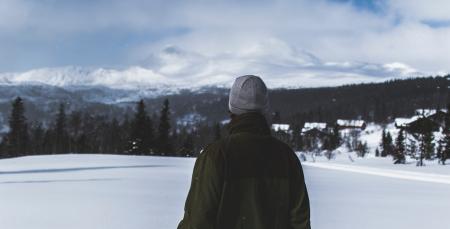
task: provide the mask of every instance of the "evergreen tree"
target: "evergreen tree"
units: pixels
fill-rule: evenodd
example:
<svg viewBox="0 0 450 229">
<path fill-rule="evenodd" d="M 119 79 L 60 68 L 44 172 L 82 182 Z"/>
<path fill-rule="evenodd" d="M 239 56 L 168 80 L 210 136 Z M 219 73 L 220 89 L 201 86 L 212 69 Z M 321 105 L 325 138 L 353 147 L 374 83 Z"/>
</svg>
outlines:
<svg viewBox="0 0 450 229">
<path fill-rule="evenodd" d="M 393 155 L 394 163 L 395 164 L 403 164 L 406 162 L 405 159 L 406 150 L 405 149 L 405 142 L 404 131 L 405 130 L 401 129 L 396 139 L 395 150 Z"/>
<path fill-rule="evenodd" d="M 188 133 L 186 136 L 185 140 L 182 147 L 182 152 L 183 156 L 193 156 L 194 154 L 194 148 L 195 148 L 194 144 L 194 140 L 193 135 Z"/>
<path fill-rule="evenodd" d="M 38 122 L 40 123 L 35 123 L 31 128 L 31 148 L 30 152 L 35 155 L 38 155 L 46 153 L 45 152 L 43 148 L 43 144 L 44 140 L 45 132 L 44 128 L 42 127 L 42 123 Z"/>
<path fill-rule="evenodd" d="M 82 125 L 82 113 L 80 112 L 75 111 L 70 114 L 68 124 L 69 145 L 69 152 L 78 153 L 80 153 L 80 151 L 77 140 L 78 140 L 81 134 L 83 126 Z"/>
<path fill-rule="evenodd" d="M 145 101 L 141 100 L 137 104 L 136 112 L 134 118 L 132 122 L 132 126 L 130 136 L 128 143 L 127 152 L 134 154 L 138 154 L 145 155 L 150 154 L 153 140 L 153 134 L 152 121 L 147 114 L 144 102 Z"/>
<path fill-rule="evenodd" d="M 2 138 L 0 138 L 0 159 L 4 157 L 6 157 L 6 151 L 7 153 L 6 147 L 6 143 L 7 137 L 5 136 Z"/>
<path fill-rule="evenodd" d="M 121 147 L 120 148 L 120 153 L 125 154 L 129 153 L 127 148 L 126 148 L 128 145 L 128 141 L 129 141 L 132 128 L 132 126 L 128 116 L 128 114 L 126 114 L 124 119 L 120 125 L 121 140 L 120 143 Z"/>
<path fill-rule="evenodd" d="M 426 132 L 423 136 L 423 147 L 422 149 L 424 153 L 424 158 L 428 160 L 430 160 L 434 154 L 434 142 L 433 144 L 434 137 L 432 132 L 430 131 L 431 132 Z"/>
<path fill-rule="evenodd" d="M 392 134 L 391 136 L 390 132 L 387 132 L 386 137 L 386 150 L 388 155 L 392 155 L 394 150 L 393 141 Z"/>
<path fill-rule="evenodd" d="M 60 103 L 57 116 L 56 118 L 55 127 L 54 134 L 55 132 L 54 145 L 54 153 L 59 154 L 61 154 L 68 153 L 69 147 L 69 138 L 67 130 L 67 124 L 65 108 L 64 103 Z"/>
<path fill-rule="evenodd" d="M 292 132 L 292 148 L 296 151 L 302 150 L 303 146 L 302 144 L 302 140 L 301 129 L 302 129 L 300 124 L 297 123 L 293 125 Z"/>
<path fill-rule="evenodd" d="M 380 145 L 381 151 L 381 157 L 385 157 L 388 155 L 392 155 L 394 150 L 393 142 L 392 137 L 390 133 L 384 129 L 383 129 L 382 133 L 382 137 Z"/>
<path fill-rule="evenodd" d="M 406 147 L 407 145 L 407 149 L 406 153 L 412 157 L 415 158 L 417 157 L 417 144 L 415 140 L 411 139 L 408 141 L 407 142 Z M 416 138 L 418 138 L 417 136 Z"/>
<path fill-rule="evenodd" d="M 386 137 L 386 133 L 385 129 L 383 129 L 382 134 L 380 145 L 381 151 L 381 157 L 383 157 L 387 156 L 387 155 L 384 149 L 385 148 L 384 145 L 385 147 Z"/>
<path fill-rule="evenodd" d="M 375 156 L 378 157 L 380 156 L 380 153 L 378 147 L 377 147 L 375 151 Z"/>
<path fill-rule="evenodd" d="M 419 144 L 420 155 L 419 159 L 418 166 L 424 166 L 423 159 L 431 159 L 431 156 L 434 152 L 434 145 L 433 141 L 434 137 L 433 136 L 432 131 L 426 131 L 420 135 L 420 146 Z"/>
<path fill-rule="evenodd" d="M 144 126 L 142 127 L 144 136 L 143 137 L 144 141 L 143 144 L 146 149 L 147 154 L 154 154 L 154 148 L 156 147 L 155 143 L 155 139 L 153 119 L 149 116 L 148 115 L 145 119 Z"/>
<path fill-rule="evenodd" d="M 437 142 L 436 153 L 436 158 L 437 158 L 439 163 L 441 162 L 443 147 L 444 141 L 443 137 L 441 140 L 440 138 Z"/>
<path fill-rule="evenodd" d="M 339 147 L 341 142 L 341 139 L 338 127 L 336 124 L 333 128 L 333 132 L 331 138 L 331 142 L 330 140 L 331 147 L 333 150 Z"/>
<path fill-rule="evenodd" d="M 322 150 L 331 151 L 331 146 L 330 139 L 328 138 L 324 138 L 322 142 Z"/>
<path fill-rule="evenodd" d="M 367 142 L 364 142 L 364 143 L 360 141 L 358 141 L 356 145 L 356 150 L 357 154 L 359 157 L 363 157 L 367 154 L 368 150 Z"/>
<path fill-rule="evenodd" d="M 171 128 L 170 123 L 169 115 L 170 115 L 169 103 L 169 99 L 165 99 L 161 110 L 160 113 L 160 119 L 158 129 L 158 142 L 157 140 L 158 148 L 158 152 L 156 153 L 163 155 L 173 155 L 174 153 L 172 148 L 172 144 L 169 137 L 170 129 Z"/>
<path fill-rule="evenodd" d="M 47 128 L 44 132 L 43 140 L 42 141 L 42 145 L 43 153 L 48 154 L 50 154 L 52 151 L 54 147 L 53 148 L 53 143 L 52 138 L 53 140 L 53 135 L 52 130 L 48 129 Z"/>
<path fill-rule="evenodd" d="M 118 154 L 123 152 L 122 147 L 121 132 L 120 125 L 117 119 L 113 118 L 107 129 L 108 129 L 108 133 L 106 141 L 106 145 L 110 146 L 109 147 L 106 151 L 107 153 L 111 153 Z"/>
<path fill-rule="evenodd" d="M 450 102 L 447 106 L 447 110 L 445 118 L 445 124 L 443 130 L 444 137 L 442 141 L 443 148 L 441 152 L 440 158 L 439 158 L 442 164 L 445 165 L 446 161 L 446 160 L 450 158 Z"/>
<path fill-rule="evenodd" d="M 443 151 L 442 149 L 440 160 L 443 165 L 447 164 L 446 163 L 446 160 L 450 158 L 450 132 L 447 132 L 445 135 L 443 142 Z"/>
<path fill-rule="evenodd" d="M 5 140 L 5 145 L 7 157 L 15 157 L 25 155 L 28 153 L 29 139 L 27 120 L 25 116 L 25 110 L 24 106 L 23 101 L 19 96 L 12 102 L 12 109 L 11 114 L 9 118 L 9 124 L 10 130 L 6 136 L 4 140 Z"/>
</svg>

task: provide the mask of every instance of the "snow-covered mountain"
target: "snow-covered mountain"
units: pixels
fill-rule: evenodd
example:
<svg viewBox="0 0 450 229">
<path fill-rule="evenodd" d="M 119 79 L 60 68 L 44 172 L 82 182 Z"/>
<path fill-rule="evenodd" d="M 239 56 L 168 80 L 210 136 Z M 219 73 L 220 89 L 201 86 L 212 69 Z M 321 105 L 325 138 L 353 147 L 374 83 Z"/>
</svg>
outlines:
<svg viewBox="0 0 450 229">
<path fill-rule="evenodd" d="M 151 95 L 173 92 L 183 89 L 196 89 L 207 86 L 225 87 L 230 86 L 236 76 L 248 74 L 254 74 L 262 76 L 270 88 L 288 87 L 293 88 L 305 87 L 334 86 L 345 84 L 365 82 L 378 82 L 393 78 L 422 75 L 419 71 L 403 63 L 370 63 L 354 61 L 326 61 L 305 50 L 300 50 L 277 39 L 268 39 L 231 51 L 224 51 L 207 55 L 197 50 L 187 50 L 176 46 L 170 45 L 158 50 L 154 50 L 140 62 L 133 66 L 119 69 L 69 66 L 63 67 L 33 69 L 23 72 L 0 73 L 0 85 L 37 85 L 41 84 L 66 88 L 75 87 L 104 87 L 115 89 L 138 91 L 151 91 Z"/>
</svg>

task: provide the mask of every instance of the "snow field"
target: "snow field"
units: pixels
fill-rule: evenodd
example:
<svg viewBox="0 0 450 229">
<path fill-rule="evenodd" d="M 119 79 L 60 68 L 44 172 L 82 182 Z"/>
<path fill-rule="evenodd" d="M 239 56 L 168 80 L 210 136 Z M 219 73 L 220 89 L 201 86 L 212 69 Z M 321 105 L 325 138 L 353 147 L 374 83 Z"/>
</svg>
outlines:
<svg viewBox="0 0 450 229">
<path fill-rule="evenodd" d="M 184 202 L 190 185 L 191 175 L 195 159 L 191 158 L 182 158 L 100 155 L 49 155 L 0 160 L 0 228 L 15 229 L 69 229 L 73 228 L 94 229 L 142 229 L 146 228 L 163 229 L 171 229 L 176 227 L 183 214 Z M 412 229 L 427 228 L 449 228 L 447 217 L 450 210 L 450 185 L 448 181 L 450 166 L 431 165 L 419 168 L 412 165 L 397 166 L 388 158 L 355 159 L 352 163 L 345 153 L 333 160 L 329 161 L 321 157 L 316 158 L 316 162 L 302 162 L 310 198 L 312 226 L 318 229 L 339 228 L 343 229 L 402 228 Z"/>
</svg>

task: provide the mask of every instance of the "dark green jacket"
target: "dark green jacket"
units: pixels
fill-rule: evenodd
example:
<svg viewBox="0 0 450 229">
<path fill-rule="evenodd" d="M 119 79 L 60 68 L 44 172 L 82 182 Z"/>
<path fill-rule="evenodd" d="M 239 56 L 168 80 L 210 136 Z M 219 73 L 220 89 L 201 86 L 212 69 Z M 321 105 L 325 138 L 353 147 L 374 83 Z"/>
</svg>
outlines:
<svg viewBox="0 0 450 229">
<path fill-rule="evenodd" d="M 251 113 L 238 116 L 229 124 L 230 135 L 225 138 L 206 147 L 196 160 L 190 190 L 186 201 L 184 217 L 177 229 L 305 229 L 310 228 L 310 215 L 308 195 L 300 162 L 293 151 L 285 144 L 270 135 L 270 130 L 264 117 L 256 113 Z"/>
</svg>

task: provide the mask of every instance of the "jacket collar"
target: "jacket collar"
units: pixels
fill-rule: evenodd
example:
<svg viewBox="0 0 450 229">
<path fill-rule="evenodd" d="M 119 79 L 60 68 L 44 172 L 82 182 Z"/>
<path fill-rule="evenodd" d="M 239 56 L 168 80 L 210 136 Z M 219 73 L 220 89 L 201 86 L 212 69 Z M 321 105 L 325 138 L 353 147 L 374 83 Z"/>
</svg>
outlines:
<svg viewBox="0 0 450 229">
<path fill-rule="evenodd" d="M 230 136 L 232 134 L 244 132 L 253 133 L 257 134 L 270 135 L 271 132 L 267 122 L 265 118 L 262 114 L 253 112 L 251 113 L 246 113 L 239 115 L 232 119 L 228 127 L 229 132 Z"/>
</svg>

